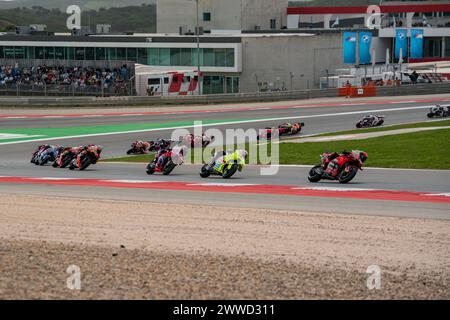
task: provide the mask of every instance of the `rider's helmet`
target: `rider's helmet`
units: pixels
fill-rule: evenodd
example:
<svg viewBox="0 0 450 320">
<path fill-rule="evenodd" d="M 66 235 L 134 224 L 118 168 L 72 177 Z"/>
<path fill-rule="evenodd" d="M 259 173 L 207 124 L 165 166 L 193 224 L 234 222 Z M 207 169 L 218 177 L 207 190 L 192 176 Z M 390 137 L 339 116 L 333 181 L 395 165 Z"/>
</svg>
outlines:
<svg viewBox="0 0 450 320">
<path fill-rule="evenodd" d="M 248 152 L 245 150 L 241 150 L 240 149 L 239 154 L 243 159 L 244 157 L 244 160 L 247 160 L 248 156 Z"/>
<path fill-rule="evenodd" d="M 368 156 L 366 152 L 363 151 L 359 153 L 359 158 L 363 164 L 368 158 Z"/>
</svg>

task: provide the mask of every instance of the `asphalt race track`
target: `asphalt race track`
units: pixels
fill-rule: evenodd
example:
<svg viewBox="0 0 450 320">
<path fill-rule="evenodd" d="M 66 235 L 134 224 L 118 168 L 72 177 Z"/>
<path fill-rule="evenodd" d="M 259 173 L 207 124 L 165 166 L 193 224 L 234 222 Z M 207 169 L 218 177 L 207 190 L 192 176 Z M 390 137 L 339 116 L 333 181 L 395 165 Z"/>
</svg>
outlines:
<svg viewBox="0 0 450 320">
<path fill-rule="evenodd" d="M 450 185 L 450 171 L 368 169 L 358 174 L 353 183 L 343 186 L 333 182 L 311 184 L 306 179 L 308 167 L 281 167 L 276 176 L 260 176 L 258 167 L 248 166 L 232 180 L 226 181 L 220 178 L 201 179 L 198 174 L 199 167 L 188 165 L 176 168 L 171 176 L 146 176 L 144 164 L 114 164 L 100 163 L 83 172 L 74 172 L 48 167 L 36 167 L 28 163 L 31 153 L 41 141 L 2 144 L 0 139 L 0 177 L 18 177 L 51 178 L 45 184 L 28 183 L 20 184 L 10 181 L 0 181 L 0 191 L 79 196 L 126 199 L 131 200 L 159 201 L 164 197 L 164 202 L 200 202 L 211 205 L 235 205 L 261 208 L 302 209 L 313 211 L 326 210 L 335 212 L 450 219 L 450 204 L 444 199 L 449 199 Z M 12 117 L 0 117 L 0 133 L 11 129 L 60 128 L 91 126 L 116 126 L 124 124 L 134 125 L 150 123 L 160 127 L 147 132 L 124 133 L 116 132 L 83 137 L 50 139 L 44 142 L 68 145 L 99 144 L 104 146 L 103 157 L 123 156 L 132 141 L 139 139 L 153 140 L 158 137 L 170 138 L 172 130 L 163 127 L 168 123 L 182 123 L 200 120 L 210 122 L 209 126 L 223 130 L 229 128 L 263 128 L 285 122 L 301 121 L 306 123 L 302 135 L 353 129 L 357 120 L 365 114 L 372 113 L 386 115 L 386 125 L 424 121 L 429 107 L 436 103 L 424 102 L 388 102 L 384 104 L 356 103 L 348 102 L 348 106 L 311 106 L 303 105 L 286 107 L 260 108 L 256 110 L 222 110 L 211 112 L 164 112 L 152 114 L 98 115 L 78 115 L 67 117 L 32 117 L 28 118 Z M 50 183 L 51 179 L 58 181 L 65 178 L 125 181 L 136 183 L 143 181 L 216 185 L 214 189 L 209 190 L 154 188 L 150 190 L 133 188 L 109 188 L 69 185 L 63 187 Z M 256 185 L 273 186 L 274 190 L 286 187 L 312 188 L 317 191 L 328 191 L 332 194 L 303 194 L 299 196 L 280 193 L 262 195 L 255 192 L 248 194 L 237 192 L 228 192 L 226 197 L 221 188 L 229 186 Z M 400 198 L 343 197 L 338 194 L 349 190 L 353 192 L 371 192 L 381 190 L 400 192 L 438 194 L 441 200 L 408 202 L 408 197 Z M 214 121 L 226 122 L 215 125 Z"/>
</svg>

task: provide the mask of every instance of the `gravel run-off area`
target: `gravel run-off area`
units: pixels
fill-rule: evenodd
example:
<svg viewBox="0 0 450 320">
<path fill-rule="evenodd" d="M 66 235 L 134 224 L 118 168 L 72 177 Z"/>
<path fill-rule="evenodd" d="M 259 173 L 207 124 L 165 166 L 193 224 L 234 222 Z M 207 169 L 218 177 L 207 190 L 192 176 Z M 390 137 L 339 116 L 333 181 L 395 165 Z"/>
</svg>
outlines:
<svg viewBox="0 0 450 320">
<path fill-rule="evenodd" d="M 242 209 L 196 205 L 178 205 L 158 203 L 11 194 L 0 194 L 0 299 L 186 299 L 322 299 L 326 298 L 351 299 L 414 299 L 418 298 L 450 299 L 450 221 L 443 220 L 398 218 L 253 209 Z M 369 276 L 366 272 L 369 265 L 378 265 L 381 270 L 381 289 L 369 290 L 366 285 Z M 67 289 L 68 268 L 72 264 L 81 268 L 81 290 Z"/>
</svg>

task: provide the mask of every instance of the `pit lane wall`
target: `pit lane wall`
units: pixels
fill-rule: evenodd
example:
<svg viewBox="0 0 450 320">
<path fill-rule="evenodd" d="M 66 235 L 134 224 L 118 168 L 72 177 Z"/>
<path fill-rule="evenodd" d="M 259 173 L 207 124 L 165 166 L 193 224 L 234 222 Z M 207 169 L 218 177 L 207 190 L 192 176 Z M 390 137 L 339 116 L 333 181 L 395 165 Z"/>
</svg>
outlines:
<svg viewBox="0 0 450 320">
<path fill-rule="evenodd" d="M 247 102 L 264 102 L 290 100 L 299 100 L 317 98 L 326 98 L 339 97 L 340 93 L 338 89 L 317 89 L 315 90 L 292 91 L 265 93 L 250 93 L 214 95 L 188 96 L 156 97 L 140 97 L 134 96 L 112 97 L 23 97 L 0 97 L 0 106 L 16 107 L 19 106 L 35 106 L 39 107 L 46 106 L 72 106 L 76 107 L 103 106 L 138 106 L 196 104 L 232 103 Z M 450 93 L 450 82 L 448 83 L 441 83 L 387 87 L 376 87 L 376 96 L 396 96 L 437 94 Z M 356 97 L 361 96 L 356 94 L 351 96 Z M 354 90 L 358 93 L 358 88 Z"/>
</svg>

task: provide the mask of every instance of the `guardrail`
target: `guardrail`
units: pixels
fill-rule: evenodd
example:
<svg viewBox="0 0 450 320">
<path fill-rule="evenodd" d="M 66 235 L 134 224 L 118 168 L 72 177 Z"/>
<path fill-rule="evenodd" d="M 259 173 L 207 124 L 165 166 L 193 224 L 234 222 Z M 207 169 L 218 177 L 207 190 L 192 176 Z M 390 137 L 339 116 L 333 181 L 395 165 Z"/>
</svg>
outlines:
<svg viewBox="0 0 450 320">
<path fill-rule="evenodd" d="M 315 90 L 293 91 L 261 93 L 221 94 L 217 95 L 154 97 L 120 96 L 116 97 L 107 97 L 103 98 L 99 97 L 0 97 L 0 106 L 75 106 L 79 107 L 108 106 L 137 106 L 197 104 L 235 103 L 242 102 L 264 102 L 288 100 L 298 100 L 315 98 L 338 97 L 338 89 L 313 89 Z M 407 85 L 399 87 L 377 87 L 377 96 L 423 95 L 428 94 L 450 93 L 450 83 L 435 83 L 433 84 Z"/>
</svg>

